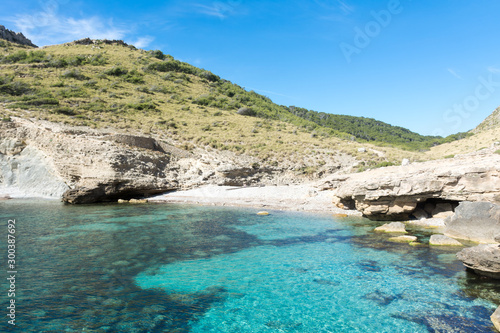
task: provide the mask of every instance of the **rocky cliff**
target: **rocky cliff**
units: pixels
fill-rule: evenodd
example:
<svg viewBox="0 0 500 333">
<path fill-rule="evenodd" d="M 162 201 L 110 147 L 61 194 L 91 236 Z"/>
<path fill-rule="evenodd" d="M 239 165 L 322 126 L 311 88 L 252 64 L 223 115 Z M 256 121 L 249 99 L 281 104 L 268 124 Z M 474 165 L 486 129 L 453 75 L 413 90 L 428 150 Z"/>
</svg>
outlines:
<svg viewBox="0 0 500 333">
<path fill-rule="evenodd" d="M 195 187 L 202 184 L 235 185 L 249 185 L 258 183 L 289 182 L 294 178 L 275 170 L 258 167 L 251 158 L 227 152 L 210 151 L 199 149 L 189 152 L 178 148 L 166 142 L 143 136 L 64 126 L 60 124 L 23 119 L 13 117 L 11 122 L 0 122 L 0 195 L 21 196 L 38 196 L 60 198 L 69 203 L 87 203 L 147 196 L 176 189 Z"/>
<path fill-rule="evenodd" d="M 34 44 L 27 38 L 21 33 L 17 33 L 8 29 L 4 28 L 6 27 L 2 25 L 0 25 L 0 39 L 2 39 L 15 43 L 22 45 L 34 47 L 38 47 Z"/>
<path fill-rule="evenodd" d="M 455 158 L 417 163 L 405 166 L 398 166 L 382 168 L 368 171 L 363 173 L 333 176 L 326 180 L 321 187 L 333 190 L 335 203 L 340 207 L 355 208 L 363 213 L 366 217 L 382 220 L 402 220 L 409 219 L 412 215 L 416 218 L 430 217 L 445 211 L 452 211 L 461 201 L 485 201 L 495 203 L 500 203 L 500 155 L 493 152 L 499 147 L 493 147 L 475 153 L 456 156 Z"/>
</svg>

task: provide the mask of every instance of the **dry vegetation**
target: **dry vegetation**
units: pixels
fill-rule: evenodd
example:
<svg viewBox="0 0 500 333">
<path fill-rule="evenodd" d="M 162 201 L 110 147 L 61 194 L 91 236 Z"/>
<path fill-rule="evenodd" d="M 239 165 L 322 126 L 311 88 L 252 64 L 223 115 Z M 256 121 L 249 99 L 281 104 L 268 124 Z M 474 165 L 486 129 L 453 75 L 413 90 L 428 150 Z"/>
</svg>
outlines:
<svg viewBox="0 0 500 333">
<path fill-rule="evenodd" d="M 245 90 L 208 72 L 177 61 L 159 51 L 150 52 L 123 45 L 100 43 L 88 45 L 67 44 L 51 46 L 40 49 L 31 49 L 0 41 L 0 118 L 5 122 L 12 116 L 40 119 L 67 124 L 150 135 L 170 142 L 183 149 L 189 150 L 199 147 L 230 151 L 257 157 L 265 164 L 276 166 L 289 165 L 310 174 L 325 165 L 335 163 L 344 155 L 354 156 L 359 162 L 359 170 L 393 164 L 399 164 L 403 158 L 418 161 L 456 153 L 463 145 L 462 140 L 434 148 L 428 153 L 406 151 L 393 147 L 382 147 L 349 139 L 348 135 L 318 125 L 288 113 L 265 97 Z M 473 150 L 480 144 L 489 145 L 490 141 L 472 144 L 474 137 L 468 139 Z M 249 110 L 257 116 L 241 115 Z M 365 152 L 357 150 L 362 147 L 366 148 Z M 173 71 L 170 66 L 177 66 Z"/>
</svg>

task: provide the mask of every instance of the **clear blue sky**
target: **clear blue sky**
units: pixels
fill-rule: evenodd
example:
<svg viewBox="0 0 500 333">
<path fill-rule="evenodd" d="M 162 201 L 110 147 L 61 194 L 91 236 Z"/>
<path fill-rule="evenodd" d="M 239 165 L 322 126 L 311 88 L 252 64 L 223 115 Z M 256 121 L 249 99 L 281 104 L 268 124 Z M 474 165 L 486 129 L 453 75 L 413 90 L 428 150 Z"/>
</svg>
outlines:
<svg viewBox="0 0 500 333">
<path fill-rule="evenodd" d="M 239 85 L 267 96 L 278 104 L 293 105 L 324 112 L 370 117 L 424 134 L 446 135 L 473 128 L 500 105 L 500 31 L 498 24 L 500 1 L 488 0 L 424 0 L 356 1 L 352 0 L 264 1 L 224 0 L 216 1 L 194 0 L 153 1 L 145 2 L 125 0 L 115 1 L 41 0 L 35 1 L 3 0 L 0 23 L 13 30 L 22 32 L 40 46 L 66 42 L 86 37 L 120 39 L 145 49 L 159 49 L 181 60 L 206 69 Z"/>
</svg>

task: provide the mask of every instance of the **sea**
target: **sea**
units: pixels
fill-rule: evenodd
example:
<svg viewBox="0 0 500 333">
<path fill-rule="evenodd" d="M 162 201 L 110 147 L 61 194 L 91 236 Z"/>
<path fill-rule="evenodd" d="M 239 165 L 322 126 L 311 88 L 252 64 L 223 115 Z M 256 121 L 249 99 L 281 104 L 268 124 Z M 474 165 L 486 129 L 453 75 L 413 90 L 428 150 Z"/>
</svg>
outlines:
<svg viewBox="0 0 500 333">
<path fill-rule="evenodd" d="M 415 245 L 389 242 L 389 235 L 372 232 L 381 223 L 358 217 L 339 217 L 328 213 L 318 214 L 299 212 L 270 211 L 268 216 L 257 215 L 258 209 L 168 204 L 124 204 L 68 205 L 52 200 L 0 200 L 1 306 L 0 332 L 174 332 L 178 333 L 271 332 L 496 332 L 489 318 L 500 303 L 500 284 L 467 272 L 455 255 L 461 247 L 429 247 L 427 243 L 431 233 L 425 229 L 409 229 L 422 245 Z"/>
</svg>

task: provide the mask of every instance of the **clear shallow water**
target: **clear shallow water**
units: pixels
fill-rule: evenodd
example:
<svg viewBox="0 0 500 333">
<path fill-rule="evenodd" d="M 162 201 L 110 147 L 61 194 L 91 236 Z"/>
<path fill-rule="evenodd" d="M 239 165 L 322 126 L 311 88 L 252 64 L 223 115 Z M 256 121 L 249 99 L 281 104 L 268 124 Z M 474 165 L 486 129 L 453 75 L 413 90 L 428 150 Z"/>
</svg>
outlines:
<svg viewBox="0 0 500 333">
<path fill-rule="evenodd" d="M 269 216 L 256 216 L 258 210 L 168 205 L 137 205 L 65 206 L 55 202 L 31 201 L 0 201 L 0 226 L 6 235 L 7 219 L 17 219 L 18 274 L 16 280 L 16 331 L 29 332 L 100 332 L 495 332 L 488 318 L 500 300 L 500 291 L 497 285 L 468 274 L 454 256 L 457 249 L 418 247 L 387 242 L 387 236 L 371 233 L 376 223 L 362 219 L 335 219 L 328 215 L 274 212 Z M 6 309 L 8 298 L 2 295 L 1 308 Z M 0 237 L 0 249 L 6 249 L 5 237 Z M 424 240 L 429 236 L 417 230 L 416 235 Z M 0 331 L 10 329 L 3 320 Z M 2 264 L 6 259 L 6 250 L 2 250 Z M 2 278 L 2 290 L 9 289 Z"/>
</svg>

